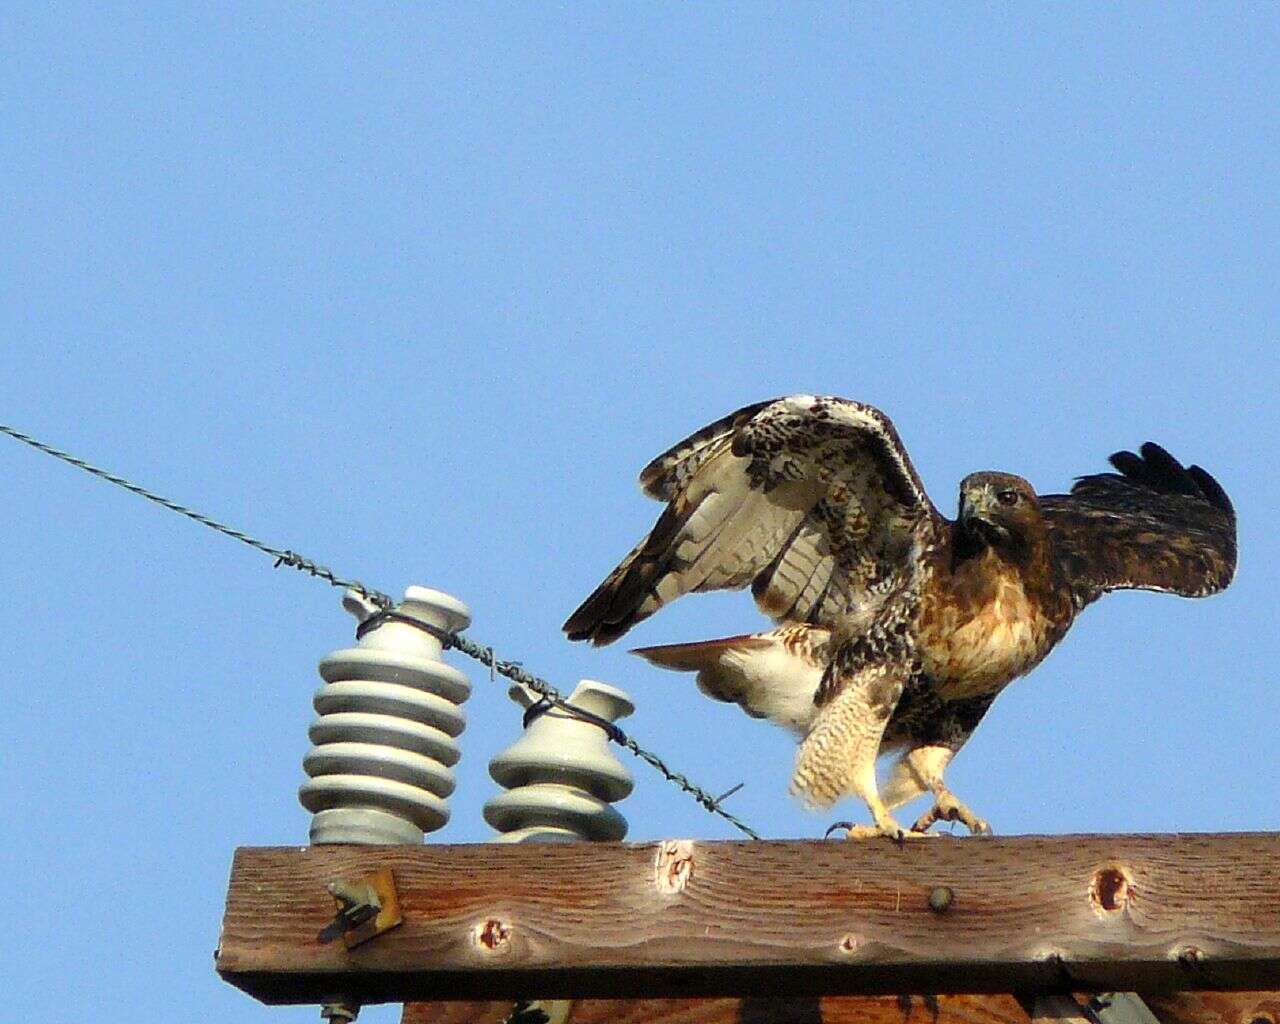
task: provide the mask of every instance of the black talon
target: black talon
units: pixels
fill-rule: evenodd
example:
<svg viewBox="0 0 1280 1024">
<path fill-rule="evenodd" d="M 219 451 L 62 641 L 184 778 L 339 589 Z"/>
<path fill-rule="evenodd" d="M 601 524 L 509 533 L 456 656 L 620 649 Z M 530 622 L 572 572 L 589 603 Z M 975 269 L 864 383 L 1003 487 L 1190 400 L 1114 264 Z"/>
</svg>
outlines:
<svg viewBox="0 0 1280 1024">
<path fill-rule="evenodd" d="M 850 830 L 853 826 L 853 821 L 839 821 L 834 823 L 828 828 L 824 834 L 824 839 L 831 837 L 832 833 L 839 829 Z"/>
</svg>

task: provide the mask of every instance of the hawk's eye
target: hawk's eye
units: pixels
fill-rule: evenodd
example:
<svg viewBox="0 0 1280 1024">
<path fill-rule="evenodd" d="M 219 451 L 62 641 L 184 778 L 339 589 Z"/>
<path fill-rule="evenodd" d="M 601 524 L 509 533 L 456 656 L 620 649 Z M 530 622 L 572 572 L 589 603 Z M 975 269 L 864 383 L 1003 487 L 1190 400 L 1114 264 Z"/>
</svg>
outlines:
<svg viewBox="0 0 1280 1024">
<path fill-rule="evenodd" d="M 1019 495 L 1015 490 L 1007 489 L 997 492 L 996 497 L 999 503 L 1006 506 L 1012 506 L 1018 503 Z"/>
</svg>

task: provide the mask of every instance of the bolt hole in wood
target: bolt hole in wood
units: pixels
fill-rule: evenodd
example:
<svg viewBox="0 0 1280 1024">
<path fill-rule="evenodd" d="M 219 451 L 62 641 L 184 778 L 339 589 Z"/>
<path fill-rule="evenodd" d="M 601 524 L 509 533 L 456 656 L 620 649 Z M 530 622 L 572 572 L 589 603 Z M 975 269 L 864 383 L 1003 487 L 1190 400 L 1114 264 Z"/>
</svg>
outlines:
<svg viewBox="0 0 1280 1024">
<path fill-rule="evenodd" d="M 481 949 L 490 952 L 497 952 L 508 944 L 511 936 L 511 927 L 499 919 L 490 919 L 478 924 L 474 931 L 474 940 Z"/>
<path fill-rule="evenodd" d="M 1184 968 L 1193 969 L 1199 965 L 1205 958 L 1204 952 L 1195 946 L 1188 946 L 1180 949 L 1177 954 L 1178 961 Z"/>
<path fill-rule="evenodd" d="M 1109 866 L 1095 871 L 1090 888 L 1090 900 L 1095 909 L 1104 914 L 1111 914 L 1123 909 L 1132 895 L 1132 886 L 1129 878 L 1123 869 L 1117 866 Z"/>
</svg>

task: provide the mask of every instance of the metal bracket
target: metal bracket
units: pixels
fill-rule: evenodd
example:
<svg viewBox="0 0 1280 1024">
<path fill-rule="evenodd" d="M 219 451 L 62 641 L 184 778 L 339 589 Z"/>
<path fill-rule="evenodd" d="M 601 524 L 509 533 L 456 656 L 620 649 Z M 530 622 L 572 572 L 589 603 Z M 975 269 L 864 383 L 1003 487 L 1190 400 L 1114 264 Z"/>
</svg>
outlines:
<svg viewBox="0 0 1280 1024">
<path fill-rule="evenodd" d="M 318 934 L 318 942 L 327 943 L 341 935 L 347 948 L 351 949 L 401 924 L 403 920 L 393 876 L 390 868 L 383 868 L 354 880 L 340 879 L 330 883 L 325 887 L 336 903 L 335 919 Z"/>
<path fill-rule="evenodd" d="M 1139 995 L 1131 992 L 1098 993 L 1089 1000 L 1089 1008 L 1103 1024 L 1161 1024 Z"/>
</svg>

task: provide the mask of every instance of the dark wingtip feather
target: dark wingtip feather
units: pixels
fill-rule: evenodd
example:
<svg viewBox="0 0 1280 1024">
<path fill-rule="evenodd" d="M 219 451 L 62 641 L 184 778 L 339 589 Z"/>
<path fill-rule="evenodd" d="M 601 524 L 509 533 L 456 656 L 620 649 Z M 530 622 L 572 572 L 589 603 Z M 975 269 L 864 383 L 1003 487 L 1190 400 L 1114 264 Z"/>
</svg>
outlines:
<svg viewBox="0 0 1280 1024">
<path fill-rule="evenodd" d="M 580 617 L 579 613 L 575 613 L 560 627 L 570 641 L 580 641 L 590 638 L 591 630 Z"/>
<path fill-rule="evenodd" d="M 605 646 L 618 639 L 649 614 L 638 610 L 647 592 L 647 587 L 652 578 L 653 562 L 638 562 L 633 553 L 570 615 L 561 628 L 571 641 L 589 641 L 594 646 Z"/>
<path fill-rule="evenodd" d="M 598 638 L 605 626 L 603 619 L 611 593 L 606 589 L 607 581 L 599 587 L 567 618 L 561 628 L 570 641 L 590 640 L 598 646 L 601 642 Z"/>
<path fill-rule="evenodd" d="M 589 641 L 594 646 L 604 646 L 618 639 L 629 629 L 632 622 L 620 624 L 596 621 L 588 624 L 580 624 L 571 619 L 562 628 L 570 641 Z"/>
<path fill-rule="evenodd" d="M 1234 514 L 1234 509 L 1229 497 L 1222 487 L 1214 477 L 1198 465 L 1191 465 L 1187 471 L 1194 481 L 1205 498 L 1213 505 L 1221 510 L 1230 514 Z"/>
<path fill-rule="evenodd" d="M 1182 464 L 1163 447 L 1153 441 L 1146 441 L 1141 445 L 1139 450 L 1143 458 L 1154 465 L 1173 473 L 1179 473 L 1183 471 Z"/>
<path fill-rule="evenodd" d="M 1122 450 L 1114 453 L 1110 456 L 1108 461 L 1123 475 L 1140 482 L 1146 482 L 1146 466 L 1144 462 L 1138 455 L 1126 450 Z"/>
<path fill-rule="evenodd" d="M 1153 442 L 1148 441 L 1141 446 L 1140 451 L 1144 459 L 1152 469 L 1160 484 L 1166 490 L 1198 496 L 1199 489 L 1182 464 L 1166 450 Z"/>
<path fill-rule="evenodd" d="M 1185 467 L 1163 447 L 1149 440 L 1139 447 L 1140 455 L 1127 451 L 1119 451 L 1110 456 L 1109 461 L 1122 475 L 1135 483 L 1166 493 L 1178 493 L 1202 498 L 1218 509 L 1230 513 L 1234 512 L 1231 502 L 1222 486 L 1207 472 L 1197 465 Z"/>
<path fill-rule="evenodd" d="M 589 598 L 589 603 L 585 603 L 561 626 L 569 641 L 590 641 L 593 646 L 602 646 L 612 642 L 625 633 L 631 623 L 621 625 L 607 621 L 605 617 L 605 610 L 598 600 L 593 602 Z"/>
</svg>

